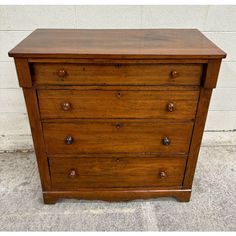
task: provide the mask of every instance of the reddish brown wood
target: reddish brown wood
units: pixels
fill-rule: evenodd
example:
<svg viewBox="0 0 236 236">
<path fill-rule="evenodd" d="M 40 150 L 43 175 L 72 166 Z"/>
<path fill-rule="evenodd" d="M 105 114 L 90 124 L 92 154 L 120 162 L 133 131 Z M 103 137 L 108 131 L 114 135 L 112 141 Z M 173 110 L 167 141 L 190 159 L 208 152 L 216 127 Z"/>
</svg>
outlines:
<svg viewBox="0 0 236 236">
<path fill-rule="evenodd" d="M 183 177 L 186 159 L 183 157 L 164 157 L 160 158 L 152 157 L 141 158 L 133 156 L 134 157 L 121 157 L 123 156 L 115 158 L 105 157 L 107 158 L 86 157 L 54 158 L 50 158 L 50 169 L 53 189 L 62 190 L 78 190 L 82 187 L 86 188 L 87 187 L 97 188 L 102 187 L 142 187 L 181 186 Z"/>
<path fill-rule="evenodd" d="M 42 187 L 44 191 L 47 191 L 51 189 L 51 182 L 49 173 L 48 160 L 45 151 L 44 141 L 43 137 L 42 128 L 40 120 L 40 115 L 38 107 L 38 103 L 36 93 L 34 89 L 30 88 L 23 88 L 24 95 L 28 114 L 34 145 L 39 171 Z"/>
<path fill-rule="evenodd" d="M 140 152 L 147 153 L 153 152 L 176 153 L 188 153 L 193 124 L 192 122 L 180 123 L 164 123 L 156 120 L 130 119 L 125 120 L 121 119 L 110 120 L 112 119 L 102 120 L 103 119 L 91 120 L 82 119 L 63 123 L 53 122 L 55 123 L 43 123 L 44 136 L 45 140 L 46 148 L 48 154 L 57 154 L 94 153 L 136 153 Z M 73 141 L 71 145 L 66 144 L 65 139 L 69 136 L 73 137 Z M 167 136 L 170 140 L 170 145 L 163 145 L 163 139 Z"/>
<path fill-rule="evenodd" d="M 43 198 L 44 204 L 55 204 L 59 198 L 57 195 L 58 194 L 52 194 L 51 190 L 50 192 L 43 192 Z"/>
<path fill-rule="evenodd" d="M 52 191 L 43 193 L 44 199 L 45 204 L 55 204 L 58 199 L 63 198 L 74 198 L 83 199 L 95 200 L 118 201 L 127 201 L 137 199 L 145 199 L 161 197 L 175 197 L 178 201 L 183 202 L 189 202 L 191 194 L 191 189 L 185 189 L 183 190 L 176 187 L 169 189 L 166 187 L 165 189 L 151 188 L 123 188 L 95 189 L 91 189 L 87 188 L 85 189 L 81 189 L 78 191 Z"/>
<path fill-rule="evenodd" d="M 122 157 L 134 157 L 135 154 L 135 157 L 144 158 L 149 157 L 162 158 L 170 156 L 170 154 L 166 153 L 127 153 L 121 153 L 123 154 L 117 153 L 85 153 L 83 154 L 76 154 L 76 157 L 77 156 L 83 158 L 81 157 L 92 158 L 90 157 L 99 158 L 103 158 L 107 157 L 112 158 L 119 158 L 122 154 Z M 70 158 L 75 156 L 75 155 L 67 154 L 58 154 L 54 155 L 48 155 L 49 158 L 59 158 L 57 159 L 66 158 Z M 173 155 L 175 156 L 173 157 L 180 158 L 186 158 L 186 160 L 188 156 L 187 154 L 183 154 L 177 153 Z"/>
<path fill-rule="evenodd" d="M 212 90 L 216 86 L 221 60 L 227 55 L 197 30 L 175 30 L 171 29 L 149 30 L 62 30 L 38 29 L 8 53 L 14 57 L 20 86 L 23 87 L 32 133 L 43 191 L 44 203 L 53 204 L 60 198 L 96 199 L 114 201 L 173 196 L 184 203 L 190 200 L 192 184 Z"/>
<path fill-rule="evenodd" d="M 176 60 L 176 58 L 172 57 L 168 58 L 150 59 L 126 59 L 106 58 L 95 58 L 97 57 L 91 58 L 56 58 L 58 57 L 51 58 L 49 57 L 45 58 L 30 58 L 32 57 L 28 58 L 28 62 L 32 65 L 34 63 L 47 64 L 49 63 L 66 64 L 70 63 L 75 64 L 73 63 L 80 64 L 131 64 L 181 64 L 207 64 L 209 60 L 210 59 L 206 59 L 196 58 L 197 59 L 192 58 L 180 59 Z"/>
<path fill-rule="evenodd" d="M 191 197 L 191 189 L 190 192 L 187 188 L 186 191 L 179 191 L 177 194 L 176 192 L 174 196 L 178 201 L 183 202 L 189 202 Z"/>
<path fill-rule="evenodd" d="M 65 90 L 63 89 L 72 90 L 83 91 L 87 90 L 106 91 L 123 91 L 121 90 L 128 91 L 165 91 L 169 93 L 172 93 L 172 91 L 180 91 L 184 92 L 193 91 L 198 91 L 199 93 L 200 87 L 201 86 L 197 86 L 187 85 L 189 86 L 181 85 L 175 86 L 171 85 L 163 86 L 136 86 L 138 85 L 132 86 L 127 85 L 111 86 L 107 85 L 107 86 L 92 85 L 88 86 L 78 86 L 72 85 L 74 86 L 68 85 L 64 86 L 58 85 L 41 85 L 39 86 L 33 86 L 38 89 L 37 90 L 37 91 L 44 90 Z"/>
<path fill-rule="evenodd" d="M 190 120 L 194 119 L 199 95 L 199 91 L 193 90 L 195 91 L 152 91 L 151 89 L 148 91 L 127 91 L 122 88 L 119 90 L 101 91 L 87 90 L 83 91 L 73 90 L 39 90 L 38 93 L 41 115 L 43 119 L 52 118 L 130 118 L 154 118 L 165 119 Z"/>
<path fill-rule="evenodd" d="M 154 58 L 168 58 L 172 57 L 177 58 L 221 58 L 225 57 L 225 53 L 221 50 L 196 29 L 132 29 L 134 30 L 124 29 L 91 30 L 49 29 L 36 29 L 33 33 L 14 48 L 9 53 L 10 56 L 19 57 L 32 57 L 79 58 L 145 58 L 149 59 Z"/>
<path fill-rule="evenodd" d="M 207 63 L 207 68 L 205 76 L 203 82 L 203 87 L 207 89 L 211 88 L 215 88 L 217 83 L 217 80 L 220 68 L 221 63 L 221 59 L 217 60 L 209 60 L 208 65 Z"/>
<path fill-rule="evenodd" d="M 202 65 L 200 64 L 165 64 L 153 64 L 121 63 L 113 64 L 97 63 L 93 64 L 89 63 L 88 64 L 68 63 L 69 64 L 61 63 L 33 63 L 31 67 L 34 83 L 37 85 L 53 84 L 64 85 L 199 85 L 202 73 Z M 171 74 L 175 72 L 175 77 Z"/>
<path fill-rule="evenodd" d="M 206 119 L 209 105 L 212 92 L 212 89 L 206 89 L 202 88 L 200 92 L 200 96 L 199 100 L 197 113 L 193 131 L 193 135 L 192 137 L 190 150 L 188 159 L 186 169 L 183 185 L 186 188 L 191 188 L 197 162 L 199 152 L 203 134 Z"/>
<path fill-rule="evenodd" d="M 15 58 L 14 61 L 15 61 L 15 65 L 17 73 L 19 84 L 22 87 L 32 87 L 32 83 L 30 70 L 29 65 L 27 59 L 23 58 Z"/>
</svg>

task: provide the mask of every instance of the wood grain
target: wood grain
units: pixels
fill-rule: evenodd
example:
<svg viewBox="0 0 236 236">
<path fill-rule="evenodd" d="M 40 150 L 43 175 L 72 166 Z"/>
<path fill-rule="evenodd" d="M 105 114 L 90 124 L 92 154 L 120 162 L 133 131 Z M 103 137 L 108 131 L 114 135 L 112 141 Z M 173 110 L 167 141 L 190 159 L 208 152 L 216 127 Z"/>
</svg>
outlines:
<svg viewBox="0 0 236 236">
<path fill-rule="evenodd" d="M 189 155 L 187 163 L 183 185 L 187 188 L 191 188 L 192 186 L 195 171 L 196 167 L 201 143 L 203 134 L 209 106 L 212 92 L 212 88 L 216 85 L 218 73 L 220 68 L 220 61 L 217 61 L 213 60 L 215 61 L 210 61 L 208 67 L 207 66 L 207 71 L 203 78 L 205 82 L 204 84 L 206 88 L 201 88 L 200 95 L 196 117 L 191 144 Z"/>
<path fill-rule="evenodd" d="M 134 157 L 126 158 L 122 157 L 116 158 L 90 158 L 72 157 L 70 158 L 50 158 L 50 168 L 53 188 L 59 190 L 71 190 L 73 189 L 78 190 L 82 187 L 91 187 L 95 188 L 100 187 L 136 187 L 169 186 L 177 186 L 182 184 L 186 158 L 173 157 L 157 158 L 138 158 Z M 75 171 L 75 176 L 70 176 L 70 171 Z M 163 171 L 167 175 L 164 177 L 160 177 Z"/>
<path fill-rule="evenodd" d="M 90 30 L 84 29 L 38 29 L 9 52 L 9 56 L 20 57 L 72 58 L 145 58 L 149 59 L 154 58 L 208 58 L 222 58 L 227 55 L 208 39 L 199 31 L 195 29 L 119 29 Z"/>
<path fill-rule="evenodd" d="M 44 202 L 52 204 L 61 198 L 95 199 L 111 201 L 121 201 L 134 199 L 172 196 L 183 202 L 190 201 L 192 184 L 212 90 L 216 86 L 221 60 L 227 55 L 197 30 L 191 29 L 91 30 L 38 29 L 8 53 L 14 58 L 20 85 L 23 89 L 28 112 L 43 191 Z"/>
<path fill-rule="evenodd" d="M 147 58 L 143 59 L 129 59 L 121 58 L 123 59 L 111 58 L 96 58 L 98 57 L 90 58 L 55 58 L 57 57 L 51 58 L 52 57 L 38 58 L 37 58 L 32 57 L 28 58 L 28 62 L 32 65 L 32 63 L 37 63 L 46 64 L 50 63 L 65 64 L 71 63 L 70 64 L 110 64 L 140 64 L 207 64 L 209 60 L 210 59 L 206 59 L 196 58 L 197 59 L 191 58 L 186 58 L 178 59 L 171 57 L 172 58 L 155 59 L 151 59 Z"/>
<path fill-rule="evenodd" d="M 33 63 L 31 67 L 34 83 L 37 85 L 49 84 L 70 85 L 199 85 L 202 72 L 202 64 L 136 64 L 119 63 L 117 64 L 107 64 L 101 63 L 91 64 L 53 63 Z M 177 72 L 178 76 L 173 78 L 172 72 Z M 66 75 L 59 74 L 60 71 L 64 71 Z"/>
<path fill-rule="evenodd" d="M 211 88 L 215 88 L 217 83 L 217 80 L 220 68 L 221 62 L 221 60 L 209 60 L 208 64 L 207 65 L 208 68 L 207 69 L 206 75 L 205 75 L 203 87 L 206 88 L 210 89 Z"/>
<path fill-rule="evenodd" d="M 206 117 L 207 117 L 208 109 L 212 92 L 212 89 L 206 89 L 202 88 L 200 92 L 200 96 L 197 113 L 196 116 L 196 120 L 194 125 L 193 134 L 191 142 L 191 145 L 188 159 L 187 164 L 184 181 L 183 183 L 184 187 L 189 188 L 191 189 L 196 166 L 201 143 L 205 125 Z"/>
<path fill-rule="evenodd" d="M 199 93 L 199 91 L 141 91 L 129 91 L 121 89 L 116 91 L 111 90 L 109 91 L 99 91 L 93 90 L 89 91 L 65 90 L 39 90 L 38 92 L 40 111 L 43 119 L 52 118 L 130 118 L 151 118 L 192 120 L 195 116 Z M 168 106 L 169 104 L 173 104 L 173 111 L 169 111 Z M 66 104 L 69 106 L 66 110 L 64 106 Z"/>
<path fill-rule="evenodd" d="M 73 154 L 78 153 L 119 153 L 152 152 L 159 153 L 157 152 L 172 153 L 188 153 L 193 124 L 192 122 L 182 123 L 162 123 L 156 120 L 141 120 L 126 119 L 128 120 L 120 119 L 115 119 L 111 120 L 80 120 L 72 121 L 69 123 L 43 123 L 44 137 L 48 154 L 52 154 L 69 153 Z M 68 136 L 73 137 L 73 143 L 70 145 L 65 144 L 65 138 Z M 171 142 L 169 146 L 163 145 L 162 141 L 165 136 L 169 138 Z"/>
<path fill-rule="evenodd" d="M 27 59 L 23 58 L 15 58 L 14 61 L 15 61 L 15 65 L 17 73 L 19 84 L 22 87 L 32 87 L 32 81 L 31 77 L 30 68 Z"/>
<path fill-rule="evenodd" d="M 30 88 L 23 88 L 24 95 L 27 108 L 27 110 L 29 118 L 31 130 L 34 144 L 34 149 L 36 154 L 39 172 L 42 186 L 43 190 L 50 190 L 51 188 L 51 178 L 50 180 L 48 161 L 45 151 L 44 140 L 43 138 L 42 127 L 40 120 L 40 113 L 38 107 L 37 98 L 35 90 Z"/>
<path fill-rule="evenodd" d="M 165 187 L 165 189 L 155 188 L 126 188 L 90 188 L 82 189 L 82 188 L 78 191 L 57 191 L 43 192 L 44 202 L 47 204 L 55 204 L 58 199 L 63 198 L 71 198 L 84 199 L 95 200 L 118 201 L 127 201 L 137 199 L 146 199 L 162 197 L 174 197 L 181 202 L 189 202 L 191 194 L 191 189 L 180 189 L 176 186 L 171 188 Z"/>
</svg>

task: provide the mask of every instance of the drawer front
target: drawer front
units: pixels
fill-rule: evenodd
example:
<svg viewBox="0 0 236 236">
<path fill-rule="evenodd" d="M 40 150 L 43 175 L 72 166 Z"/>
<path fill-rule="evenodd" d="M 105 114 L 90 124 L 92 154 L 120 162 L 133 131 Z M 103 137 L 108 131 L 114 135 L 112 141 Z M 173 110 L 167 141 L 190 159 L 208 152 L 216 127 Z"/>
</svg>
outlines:
<svg viewBox="0 0 236 236">
<path fill-rule="evenodd" d="M 92 153 L 145 153 L 149 152 L 158 153 L 187 153 L 189 149 L 190 139 L 191 139 L 193 123 L 192 122 L 184 123 L 161 123 L 157 121 L 147 120 L 136 120 L 132 119 L 126 120 L 117 119 L 115 120 L 81 120 L 68 123 L 64 123 L 60 122 L 56 123 L 43 123 L 43 128 L 47 152 L 50 154 L 57 154 Z"/>
<path fill-rule="evenodd" d="M 77 90 L 39 90 L 38 92 L 40 109 L 42 118 L 152 118 L 175 119 L 194 119 L 195 115 L 199 93 L 199 91 L 105 91 L 89 90 L 85 91 Z"/>
<path fill-rule="evenodd" d="M 164 158 L 146 157 L 142 158 L 130 157 L 110 158 L 94 157 L 90 158 L 86 157 L 74 157 L 62 158 L 54 157 L 50 159 L 50 170 L 53 189 L 64 190 L 75 190 L 81 187 L 90 187 L 94 188 L 99 187 L 149 187 L 154 186 L 158 187 L 165 186 L 178 186 L 182 185 L 183 176 L 184 172 L 186 159 L 183 157 L 168 157 Z"/>
<path fill-rule="evenodd" d="M 62 64 L 56 63 L 36 63 L 31 65 L 32 76 L 35 84 L 40 85 L 44 85 L 46 84 L 51 85 L 55 84 L 62 85 L 168 85 L 200 85 L 200 81 L 202 73 L 202 64 L 78 64 L 66 63 Z"/>
</svg>

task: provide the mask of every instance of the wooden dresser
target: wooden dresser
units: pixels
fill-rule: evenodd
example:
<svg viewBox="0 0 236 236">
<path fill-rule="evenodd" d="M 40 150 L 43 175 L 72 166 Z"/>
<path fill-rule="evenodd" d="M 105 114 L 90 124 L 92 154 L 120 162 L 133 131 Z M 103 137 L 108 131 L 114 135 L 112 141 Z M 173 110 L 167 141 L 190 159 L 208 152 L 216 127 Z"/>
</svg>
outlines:
<svg viewBox="0 0 236 236">
<path fill-rule="evenodd" d="M 60 198 L 96 199 L 114 201 L 172 196 L 181 201 L 189 201 L 193 179 L 212 90 L 216 85 L 221 60 L 227 55 L 196 29 L 108 30 L 80 30 L 38 29 L 9 52 L 9 56 L 14 57 L 19 83 L 23 90 L 30 122 L 45 203 L 54 203 Z"/>
</svg>

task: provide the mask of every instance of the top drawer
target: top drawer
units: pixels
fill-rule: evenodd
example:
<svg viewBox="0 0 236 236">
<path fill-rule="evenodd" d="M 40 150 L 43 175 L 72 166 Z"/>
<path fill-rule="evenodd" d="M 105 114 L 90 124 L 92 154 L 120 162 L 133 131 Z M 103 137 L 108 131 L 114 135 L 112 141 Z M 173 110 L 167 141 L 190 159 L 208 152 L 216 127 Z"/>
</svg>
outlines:
<svg viewBox="0 0 236 236">
<path fill-rule="evenodd" d="M 33 80 L 36 85 L 200 85 L 200 81 L 202 73 L 202 64 L 101 64 L 94 64 L 56 63 L 33 63 L 31 66 Z"/>
</svg>

